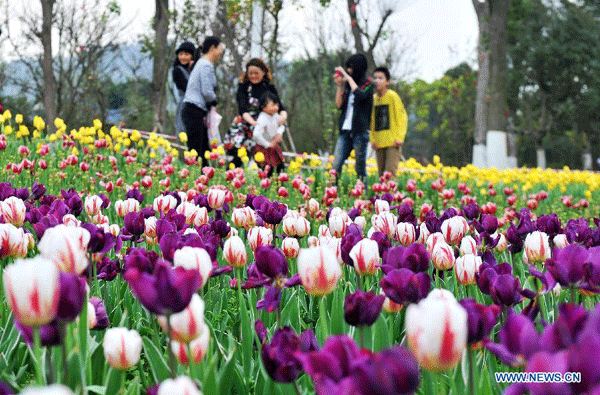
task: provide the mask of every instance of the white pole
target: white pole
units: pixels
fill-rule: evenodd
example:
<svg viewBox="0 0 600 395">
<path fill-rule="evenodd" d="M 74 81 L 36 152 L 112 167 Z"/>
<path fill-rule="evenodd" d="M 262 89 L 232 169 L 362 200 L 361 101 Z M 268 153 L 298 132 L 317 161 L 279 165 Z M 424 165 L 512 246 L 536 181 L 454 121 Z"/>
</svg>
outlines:
<svg viewBox="0 0 600 395">
<path fill-rule="evenodd" d="M 252 14 L 251 42 L 251 48 L 250 52 L 252 58 L 258 57 L 262 57 L 262 48 L 261 43 L 262 39 L 263 19 L 263 9 L 262 4 L 258 1 L 253 1 Z"/>
</svg>

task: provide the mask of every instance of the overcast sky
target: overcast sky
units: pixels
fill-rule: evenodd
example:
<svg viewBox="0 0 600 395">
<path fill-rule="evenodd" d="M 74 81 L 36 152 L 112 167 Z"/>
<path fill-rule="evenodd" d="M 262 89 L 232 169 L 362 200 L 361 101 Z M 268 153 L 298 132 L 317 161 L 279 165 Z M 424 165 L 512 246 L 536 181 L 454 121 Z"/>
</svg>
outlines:
<svg viewBox="0 0 600 395">
<path fill-rule="evenodd" d="M 403 7 L 390 18 L 390 26 L 406 39 L 415 42 L 414 65 L 415 76 L 429 81 L 441 77 L 445 70 L 463 61 L 473 64 L 476 58 L 475 48 L 477 43 L 478 29 L 476 17 L 471 0 L 383 0 L 389 2 L 413 2 L 409 7 Z M 124 36 L 122 41 L 135 41 L 141 33 L 148 32 L 150 28 L 150 21 L 154 14 L 154 2 L 149 0 L 120 0 L 123 21 L 132 21 Z M 285 58 L 292 58 L 302 50 L 294 47 L 298 34 L 310 27 L 311 19 L 305 17 L 307 12 L 300 7 L 304 1 L 315 1 L 313 0 L 297 0 L 291 5 L 291 0 L 285 0 L 282 14 L 284 41 L 290 48 Z M 346 0 L 340 2 L 345 5 Z M 72 0 L 79 2 L 84 0 Z M 170 0 L 179 2 L 182 0 Z"/>
</svg>

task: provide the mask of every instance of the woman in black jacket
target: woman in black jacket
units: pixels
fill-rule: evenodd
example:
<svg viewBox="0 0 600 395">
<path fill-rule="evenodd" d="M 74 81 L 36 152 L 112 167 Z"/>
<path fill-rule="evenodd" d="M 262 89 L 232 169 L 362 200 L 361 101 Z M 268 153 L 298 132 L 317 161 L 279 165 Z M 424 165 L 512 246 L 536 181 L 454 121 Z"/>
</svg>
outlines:
<svg viewBox="0 0 600 395">
<path fill-rule="evenodd" d="M 336 97 L 336 107 L 341 110 L 339 121 L 339 128 L 340 134 L 335 147 L 333 166 L 339 177 L 344 163 L 354 147 L 356 162 L 355 168 L 358 177 L 366 183 L 366 154 L 369 141 L 369 130 L 371 113 L 373 105 L 373 98 L 374 90 L 371 78 L 367 76 L 367 58 L 362 54 L 355 54 L 348 59 L 345 69 L 337 66 L 334 78 L 337 86 Z"/>
<path fill-rule="evenodd" d="M 238 155 L 238 148 L 245 147 L 249 155 L 255 144 L 252 138 L 252 132 L 258 116 L 260 112 L 259 101 L 262 96 L 265 92 L 271 92 L 278 98 L 279 104 L 280 125 L 285 124 L 287 117 L 287 112 L 281 101 L 275 87 L 271 82 L 272 78 L 270 70 L 263 60 L 259 58 L 252 58 L 247 62 L 245 73 L 241 76 L 236 97 L 238 105 L 238 113 L 224 139 L 224 146 L 228 154 L 233 157 L 232 163 L 237 167 L 241 167 L 243 163 Z"/>
<path fill-rule="evenodd" d="M 190 42 L 183 42 L 176 51 L 176 57 L 173 65 L 172 76 L 175 87 L 175 92 L 177 100 L 176 121 L 176 133 L 185 132 L 186 130 L 181 115 L 185 93 L 189 76 L 191 72 L 194 61 L 195 45 Z"/>
</svg>

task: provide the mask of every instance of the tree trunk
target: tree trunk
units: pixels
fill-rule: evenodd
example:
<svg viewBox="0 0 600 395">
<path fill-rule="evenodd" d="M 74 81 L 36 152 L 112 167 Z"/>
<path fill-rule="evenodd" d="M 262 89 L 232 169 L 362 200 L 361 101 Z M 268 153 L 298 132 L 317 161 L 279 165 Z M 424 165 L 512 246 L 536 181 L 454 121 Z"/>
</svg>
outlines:
<svg viewBox="0 0 600 395">
<path fill-rule="evenodd" d="M 154 26 L 155 34 L 152 90 L 153 88 L 153 99 L 154 131 L 165 132 L 166 110 L 166 82 L 168 74 L 168 50 L 167 37 L 169 26 L 169 17 L 168 0 L 155 0 L 155 4 L 156 8 Z"/>
<path fill-rule="evenodd" d="M 490 14 L 489 21 L 489 47 L 490 51 L 489 62 L 489 76 L 490 102 L 488 110 L 488 129 L 493 130 L 504 131 L 507 123 L 507 59 L 506 52 L 508 11 L 510 0 L 488 0 Z"/>
<path fill-rule="evenodd" d="M 362 37 L 358 23 L 356 8 L 358 4 L 358 0 L 357 1 L 353 0 L 347 0 L 348 8 L 350 16 L 352 34 L 354 38 L 355 44 L 355 49 L 357 53 L 365 53 L 362 41 Z"/>
<path fill-rule="evenodd" d="M 489 46 L 485 44 L 489 35 L 488 8 L 487 4 L 474 0 L 475 9 L 477 14 L 479 25 L 478 60 L 479 71 L 477 79 L 474 130 L 474 141 L 475 145 L 485 145 L 486 143 L 488 104 L 489 68 Z"/>
<path fill-rule="evenodd" d="M 53 65 L 52 42 L 52 31 L 53 9 L 55 0 L 41 0 L 43 18 L 42 23 L 41 38 L 43 49 L 42 66 L 43 78 L 44 82 L 43 95 L 44 106 L 46 121 L 49 129 L 51 128 L 57 115 L 57 111 L 56 88 Z"/>
</svg>

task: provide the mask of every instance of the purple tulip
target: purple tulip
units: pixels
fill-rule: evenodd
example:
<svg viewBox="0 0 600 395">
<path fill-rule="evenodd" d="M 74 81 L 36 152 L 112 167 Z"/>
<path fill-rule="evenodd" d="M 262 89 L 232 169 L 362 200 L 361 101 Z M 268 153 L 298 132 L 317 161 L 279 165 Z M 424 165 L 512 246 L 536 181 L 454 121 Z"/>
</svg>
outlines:
<svg viewBox="0 0 600 395">
<path fill-rule="evenodd" d="M 591 233 L 591 229 L 589 227 L 589 222 L 585 219 L 581 218 L 579 219 L 570 219 L 565 227 L 564 232 L 567 236 L 568 242 L 574 244 L 583 244 Z"/>
<path fill-rule="evenodd" d="M 59 326 L 60 325 L 56 319 L 50 323 L 39 327 L 41 345 L 47 347 L 53 346 L 60 345 L 62 341 Z M 19 331 L 25 342 L 29 345 L 33 345 L 34 340 L 33 327 L 23 325 L 16 318 L 14 322 L 16 327 Z"/>
<path fill-rule="evenodd" d="M 159 246 L 163 255 L 164 259 L 170 262 L 173 262 L 175 251 L 183 247 L 182 236 L 176 233 L 169 233 L 171 234 L 166 234 L 162 236 L 159 240 Z"/>
<path fill-rule="evenodd" d="M 374 232 L 371 236 L 371 240 L 375 240 L 377 242 L 380 256 L 383 256 L 386 251 L 391 247 L 391 243 L 388 237 L 385 233 L 379 232 Z M 357 224 L 352 224 L 351 226 L 347 227 L 346 234 L 348 234 L 348 229 Z M 360 234 L 362 237 L 362 232 Z"/>
<path fill-rule="evenodd" d="M 92 305 L 94 307 L 96 319 L 96 324 L 93 329 L 106 329 L 110 325 L 110 321 L 107 314 L 106 308 L 102 300 L 98 297 L 92 297 L 88 300 Z"/>
<path fill-rule="evenodd" d="M 495 216 L 487 214 L 482 214 L 481 219 L 481 225 L 484 231 L 488 233 L 488 234 L 492 234 L 497 231 L 498 225 L 498 220 Z"/>
<path fill-rule="evenodd" d="M 145 197 L 144 194 L 142 194 L 140 190 L 136 188 L 132 188 L 134 189 L 129 190 L 126 195 L 126 199 L 131 198 L 132 198 L 138 201 L 140 204 L 143 203 Z"/>
<path fill-rule="evenodd" d="M 159 391 L 160 384 L 156 384 L 155 386 L 149 387 L 146 390 L 146 394 L 149 395 L 158 395 L 158 389 Z"/>
<path fill-rule="evenodd" d="M 407 247 L 399 246 L 390 248 L 383 256 L 382 272 L 387 273 L 394 269 L 405 268 L 415 272 L 426 272 L 430 266 L 430 258 L 425 246 L 419 243 L 413 243 Z"/>
<path fill-rule="evenodd" d="M 542 288 L 539 292 L 539 294 L 545 294 L 553 290 L 557 283 L 555 279 L 550 272 L 546 272 L 542 274 L 537 268 L 531 265 L 528 265 L 528 269 L 531 275 L 539 279 L 542 285 Z"/>
<path fill-rule="evenodd" d="M 568 354 L 564 352 L 553 354 L 545 352 L 539 352 L 532 356 L 527 365 L 525 372 L 558 372 L 562 374 L 568 371 Z M 520 383 L 514 384 L 507 388 L 504 394 L 512 395 L 529 393 L 531 395 L 569 395 L 573 393 L 569 383 L 561 383 L 548 382 L 544 383 Z"/>
<path fill-rule="evenodd" d="M 479 342 L 488 336 L 497 322 L 497 319 L 500 312 L 500 307 L 496 305 L 489 306 L 476 303 L 474 299 L 468 298 L 469 299 L 464 299 L 459 302 L 467 312 L 468 333 L 467 342 L 469 344 L 474 344 Z"/>
<path fill-rule="evenodd" d="M 139 237 L 144 233 L 145 229 L 145 223 L 144 218 L 142 213 L 138 212 L 130 212 L 125 215 L 124 220 L 124 228 L 128 234 L 133 235 Z"/>
<path fill-rule="evenodd" d="M 379 316 L 381 312 L 385 297 L 384 295 L 375 295 L 372 291 L 366 292 L 359 290 L 346 296 L 344 304 L 344 316 L 345 320 L 349 325 L 363 327 L 373 325 Z"/>
<path fill-rule="evenodd" d="M 512 273 L 512 268 L 509 263 L 504 263 L 496 265 L 492 265 L 486 262 L 481 265 L 478 273 L 476 273 L 476 279 L 478 286 L 482 293 L 489 295 L 491 291 L 490 292 L 490 287 L 491 281 L 499 275 Z"/>
<path fill-rule="evenodd" d="M 503 306 L 512 306 L 522 301 L 523 298 L 521 294 L 522 289 L 519 278 L 515 277 L 510 274 L 502 274 L 494 278 L 490 283 L 490 296 L 495 304 Z"/>
<path fill-rule="evenodd" d="M 276 201 L 268 204 L 268 199 L 266 202 L 262 202 L 260 206 L 257 207 L 257 201 L 261 196 L 255 198 L 253 202 L 256 212 L 263 220 L 265 222 L 269 224 L 276 225 L 282 221 L 283 217 L 287 212 L 287 206 Z"/>
<path fill-rule="evenodd" d="M 148 251 L 143 248 L 129 248 L 124 258 L 124 263 L 123 272 L 133 268 L 137 269 L 139 271 L 148 273 L 152 274 L 159 259 L 159 257 L 157 253 L 153 251 Z"/>
<path fill-rule="evenodd" d="M 353 221 L 359 216 L 361 215 L 361 210 L 357 208 L 353 207 L 348 213 L 349 218 Z M 327 219 L 328 221 L 328 218 Z"/>
<path fill-rule="evenodd" d="M 119 259 L 111 260 L 107 257 L 103 257 L 101 260 L 96 263 L 97 271 L 97 278 L 101 280 L 107 281 L 111 281 L 115 279 L 122 270 Z"/>
<path fill-rule="evenodd" d="M 521 314 L 517 314 L 510 308 L 507 318 L 498 334 L 499 343 L 489 342 L 484 346 L 504 363 L 514 367 L 525 365 L 528 358 L 541 349 L 540 342 L 540 337 L 536 330 L 533 322 L 527 317 Z"/>
<path fill-rule="evenodd" d="M 151 274 L 141 271 L 134 267 L 127 269 L 123 275 L 124 279 L 128 282 L 134 294 L 143 306 L 147 308 L 150 312 L 160 315 L 165 315 L 179 312 L 186 308 L 189 304 L 193 295 L 198 288 L 201 280 L 198 270 L 187 270 L 180 267 L 172 268 L 166 262 L 159 260 L 156 265 L 153 273 Z"/>
<path fill-rule="evenodd" d="M 122 245 L 120 238 L 116 238 L 111 234 L 107 232 L 93 224 L 86 223 L 81 225 L 85 229 L 90 233 L 90 239 L 88 243 L 87 250 L 88 252 L 93 253 L 106 254 L 112 249 L 119 250 Z"/>
<path fill-rule="evenodd" d="M 358 235 L 353 233 L 347 234 L 342 237 L 340 247 L 342 260 L 346 265 L 353 266 L 353 262 L 349 255 L 350 252 L 355 245 L 363 238 L 362 235 Z"/>
<path fill-rule="evenodd" d="M 76 274 L 71 274 L 60 272 L 60 293 L 58 310 L 56 317 L 61 320 L 68 321 L 72 321 L 80 314 L 83 304 L 85 295 L 86 283 L 85 279 Z"/>
<path fill-rule="evenodd" d="M 287 260 L 282 251 L 273 246 L 259 246 L 254 253 L 255 257 L 256 265 L 257 270 L 268 278 L 275 279 L 287 275 L 289 270 Z"/>
<path fill-rule="evenodd" d="M 593 247 L 588 250 L 589 254 L 588 262 L 584 263 L 584 277 L 587 282 L 593 286 L 598 287 L 600 286 L 600 247 Z"/>
<path fill-rule="evenodd" d="M 536 226 L 537 230 L 546 233 L 551 240 L 558 234 L 562 232 L 561 224 L 557 214 L 554 213 L 550 215 L 543 215 L 538 218 L 536 222 Z"/>
<path fill-rule="evenodd" d="M 14 394 L 11 389 L 8 385 L 2 382 L 0 382 L 0 395 L 12 395 Z"/>
<path fill-rule="evenodd" d="M 248 266 L 247 271 L 247 279 L 245 283 L 241 285 L 241 289 L 250 289 L 262 287 L 273 282 L 273 279 L 267 277 L 259 271 L 255 261 Z"/>
<path fill-rule="evenodd" d="M 229 225 L 226 220 L 222 219 L 217 220 L 211 221 L 210 226 L 211 226 L 211 230 L 222 239 L 225 239 L 229 234 L 231 229 Z"/>
<path fill-rule="evenodd" d="M 45 195 L 46 191 L 46 187 L 42 184 L 40 184 L 34 181 L 34 182 L 31 188 L 31 199 L 34 200 L 39 200 L 41 197 Z"/>
<path fill-rule="evenodd" d="M 582 393 L 595 394 L 592 389 L 600 389 L 600 365 L 597 361 L 600 350 L 600 308 L 596 308 L 593 312 L 590 313 L 584 327 L 579 333 L 577 337 L 577 342 L 568 349 L 569 355 L 569 371 L 581 373 L 581 382 L 571 384 L 577 393 Z"/>
<path fill-rule="evenodd" d="M 425 217 L 425 222 L 426 226 L 430 233 L 442 232 L 441 231 L 441 223 L 440 219 L 438 219 L 434 211 L 433 210 L 428 212 L 427 213 Z"/>
<path fill-rule="evenodd" d="M 276 331 L 270 343 L 264 343 L 261 352 L 262 360 L 266 371 L 273 380 L 279 382 L 294 382 L 302 371 L 302 365 L 295 354 L 300 350 L 300 340 L 296 333 L 289 327 L 283 327 Z"/>
<path fill-rule="evenodd" d="M 264 344 L 267 338 L 268 332 L 268 331 L 264 323 L 259 319 L 258 318 L 255 322 L 255 333 L 256 331 L 258 337 L 261 344 Z"/>
<path fill-rule="evenodd" d="M 410 270 L 405 268 L 391 270 L 380 282 L 380 284 L 385 294 L 393 301 L 400 304 L 413 303 L 417 303 L 422 299 L 426 297 L 431 288 L 431 280 L 427 274 L 423 272 L 415 273 Z"/>
<path fill-rule="evenodd" d="M 559 313 L 558 317 L 555 322 L 545 327 L 544 331 L 541 337 L 542 348 L 549 352 L 556 352 L 569 347 L 576 342 L 577 337 L 583 328 L 588 318 L 588 313 L 583 307 L 569 304 L 561 304 L 558 309 Z"/>
<path fill-rule="evenodd" d="M 272 312 L 276 310 L 279 306 L 281 302 L 281 288 L 273 286 L 269 286 L 267 290 L 263 299 L 259 300 L 256 305 L 257 310 L 264 310 L 268 312 Z"/>
<path fill-rule="evenodd" d="M 584 275 L 584 264 L 588 261 L 589 253 L 586 247 L 575 244 L 570 244 L 561 249 L 555 248 L 550 259 L 546 261 L 546 267 L 559 284 L 563 286 L 573 286 L 582 280 Z"/>
<path fill-rule="evenodd" d="M 410 205 L 409 205 L 405 203 L 400 205 L 397 209 L 398 215 L 397 214 L 398 219 L 397 223 L 405 222 L 413 224 L 417 229 L 417 220 L 414 214 L 413 209 Z"/>
<path fill-rule="evenodd" d="M 462 213 L 464 217 L 470 220 L 474 220 L 478 218 L 481 212 L 481 210 L 479 206 L 475 203 L 471 203 L 467 205 L 462 207 Z"/>
<path fill-rule="evenodd" d="M 404 347 L 398 346 L 380 352 L 361 359 L 353 369 L 352 375 L 361 394 L 377 395 L 408 394 L 414 393 L 418 389 L 419 383 L 419 367 L 417 362 L 413 355 Z"/>
<path fill-rule="evenodd" d="M 77 217 L 80 215 L 83 210 L 83 202 L 77 192 L 74 188 L 71 188 L 67 191 L 61 189 L 61 194 L 70 213 Z"/>
</svg>

